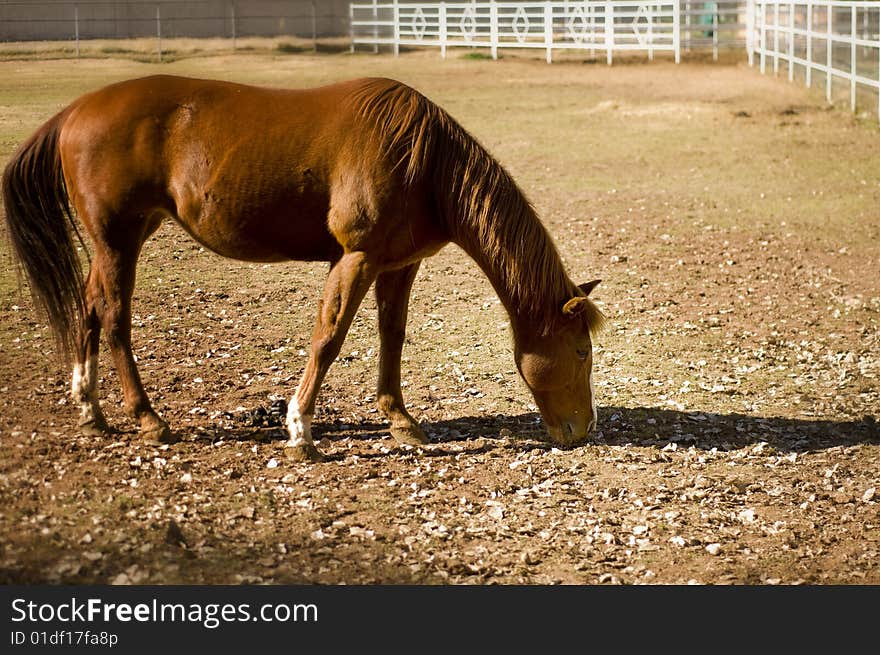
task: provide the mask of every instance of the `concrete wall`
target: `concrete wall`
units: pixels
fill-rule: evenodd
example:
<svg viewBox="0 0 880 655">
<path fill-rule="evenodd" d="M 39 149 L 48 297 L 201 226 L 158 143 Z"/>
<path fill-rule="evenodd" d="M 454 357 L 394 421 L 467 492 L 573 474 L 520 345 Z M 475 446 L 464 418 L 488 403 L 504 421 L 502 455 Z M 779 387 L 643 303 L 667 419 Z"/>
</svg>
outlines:
<svg viewBox="0 0 880 655">
<path fill-rule="evenodd" d="M 76 30 L 75 9 L 78 16 L 79 38 L 129 38 L 155 35 L 157 31 L 157 6 L 160 12 L 162 37 L 232 37 L 233 12 L 235 16 L 235 31 L 238 36 L 294 36 L 311 37 L 314 23 L 318 36 L 338 36 L 348 34 L 348 0 L 218 0 L 0 0 L 0 41 L 12 41 L 73 39 Z"/>
</svg>

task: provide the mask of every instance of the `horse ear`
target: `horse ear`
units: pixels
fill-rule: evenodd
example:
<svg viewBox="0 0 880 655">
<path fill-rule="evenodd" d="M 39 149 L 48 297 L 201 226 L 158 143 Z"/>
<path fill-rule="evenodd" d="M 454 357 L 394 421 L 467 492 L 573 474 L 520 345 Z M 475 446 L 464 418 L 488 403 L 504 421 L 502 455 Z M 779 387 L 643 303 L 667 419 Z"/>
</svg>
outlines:
<svg viewBox="0 0 880 655">
<path fill-rule="evenodd" d="M 592 281 L 579 285 L 578 288 L 585 294 L 583 295 L 589 296 L 591 292 L 602 280 L 592 280 Z"/>
<path fill-rule="evenodd" d="M 587 297 L 583 296 L 577 296 L 567 301 L 563 306 L 562 311 L 565 316 L 574 316 L 585 310 L 590 303 Z"/>
</svg>

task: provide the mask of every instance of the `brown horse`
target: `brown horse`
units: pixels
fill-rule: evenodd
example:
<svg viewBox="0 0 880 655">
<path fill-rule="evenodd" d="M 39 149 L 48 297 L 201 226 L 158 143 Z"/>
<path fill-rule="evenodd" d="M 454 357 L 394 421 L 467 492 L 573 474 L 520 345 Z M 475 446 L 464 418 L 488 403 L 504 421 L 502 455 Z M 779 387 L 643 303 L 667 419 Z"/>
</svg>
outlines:
<svg viewBox="0 0 880 655">
<path fill-rule="evenodd" d="M 598 281 L 576 286 L 566 274 L 553 242 L 524 195 L 501 165 L 443 110 L 409 86 L 389 79 L 359 79 L 308 90 L 271 89 L 170 76 L 156 76 L 122 82 L 80 97 L 48 121 L 23 144 L 4 170 L 2 189 L 8 232 L 37 304 L 45 311 L 67 362 L 73 359 L 72 393 L 81 410 L 80 427 L 89 434 L 109 431 L 96 396 L 98 341 L 103 328 L 123 387 L 125 406 L 147 440 L 174 441 L 168 426 L 153 410 L 141 382 L 131 347 L 131 304 L 137 259 L 144 243 L 169 216 L 203 246 L 227 257 L 256 262 L 295 260 L 327 261 L 332 265 L 318 307 L 309 360 L 287 413 L 292 458 L 321 460 L 309 433 L 318 390 L 342 343 L 359 304 L 374 281 L 379 316 L 380 352 L 377 400 L 395 438 L 403 443 L 426 444 L 427 437 L 405 408 L 400 386 L 400 362 L 410 291 L 421 261 L 452 241 L 463 248 L 488 277 L 510 316 L 518 370 L 534 396 L 553 442 L 568 446 L 583 441 L 596 424 L 591 337 L 604 318 L 587 296 Z M 92 243 L 91 267 L 84 280 L 73 234 L 82 241 L 75 215 Z"/>
</svg>

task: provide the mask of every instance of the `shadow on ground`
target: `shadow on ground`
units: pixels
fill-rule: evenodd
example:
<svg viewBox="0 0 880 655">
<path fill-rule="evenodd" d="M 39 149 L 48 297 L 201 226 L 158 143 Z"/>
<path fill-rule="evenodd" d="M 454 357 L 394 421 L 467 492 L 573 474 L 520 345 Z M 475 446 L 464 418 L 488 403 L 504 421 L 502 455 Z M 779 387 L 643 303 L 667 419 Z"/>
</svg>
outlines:
<svg viewBox="0 0 880 655">
<path fill-rule="evenodd" d="M 650 447 L 663 447 L 670 443 L 707 450 L 715 449 L 727 451 L 764 442 L 781 452 L 804 452 L 863 443 L 880 444 L 880 425 L 872 415 L 851 421 L 752 416 L 738 413 L 722 414 L 694 411 L 688 412 L 656 408 L 633 408 L 609 406 L 599 409 L 599 425 L 586 444 L 631 445 Z M 553 445 L 545 440 L 545 431 L 539 413 L 527 413 L 515 416 L 500 415 L 458 418 L 449 420 L 421 423 L 434 445 L 431 449 L 431 455 L 442 455 L 446 452 L 437 445 L 477 439 L 492 440 L 495 447 L 550 449 Z M 347 438 L 362 440 L 378 439 L 388 434 L 388 424 L 375 422 L 347 423 L 336 421 L 324 423 L 319 421 L 312 426 L 315 441 Z M 214 441 L 221 440 L 273 441 L 287 438 L 279 422 L 278 426 L 236 429 L 210 428 L 200 433 L 199 438 Z M 490 446 L 484 444 L 473 446 L 478 451 L 485 451 Z"/>
</svg>

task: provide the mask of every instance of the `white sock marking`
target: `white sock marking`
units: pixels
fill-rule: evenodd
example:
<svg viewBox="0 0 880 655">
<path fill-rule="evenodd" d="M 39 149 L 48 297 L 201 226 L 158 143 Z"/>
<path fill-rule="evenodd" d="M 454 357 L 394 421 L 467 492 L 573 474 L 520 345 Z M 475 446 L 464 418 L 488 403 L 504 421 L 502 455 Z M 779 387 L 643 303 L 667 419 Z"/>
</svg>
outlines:
<svg viewBox="0 0 880 655">
<path fill-rule="evenodd" d="M 290 440 L 284 444 L 288 447 L 294 447 L 306 444 L 312 444 L 311 427 L 312 415 L 304 415 L 300 414 L 299 407 L 296 395 L 294 395 L 289 402 L 286 420 L 288 431 L 290 435 Z"/>
<path fill-rule="evenodd" d="M 84 367 L 82 364 L 76 363 L 73 368 L 71 388 L 72 395 L 75 400 L 80 400 L 82 396 L 84 383 Z"/>
<path fill-rule="evenodd" d="M 80 422 L 84 423 L 95 419 L 100 412 L 96 395 L 97 373 L 97 355 L 92 355 L 84 364 L 76 363 L 73 368 L 71 388 L 74 401 L 78 402 L 80 406 Z"/>
</svg>

